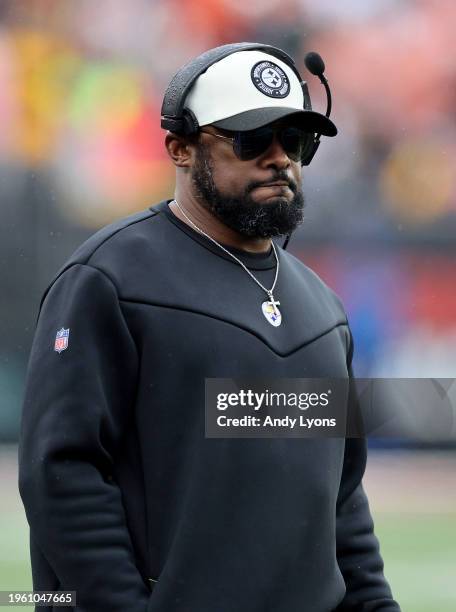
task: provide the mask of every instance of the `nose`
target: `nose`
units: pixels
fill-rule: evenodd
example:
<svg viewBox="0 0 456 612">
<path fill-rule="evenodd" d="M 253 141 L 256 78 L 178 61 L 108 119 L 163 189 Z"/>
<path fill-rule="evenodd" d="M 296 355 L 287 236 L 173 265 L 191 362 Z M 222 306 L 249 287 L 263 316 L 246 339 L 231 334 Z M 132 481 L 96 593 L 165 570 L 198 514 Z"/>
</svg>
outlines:
<svg viewBox="0 0 456 612">
<path fill-rule="evenodd" d="M 265 167 L 274 167 L 278 169 L 284 169 L 289 167 L 291 163 L 290 159 L 279 140 L 277 133 L 275 133 L 273 140 L 269 148 L 265 151 L 261 157 L 261 164 Z"/>
</svg>

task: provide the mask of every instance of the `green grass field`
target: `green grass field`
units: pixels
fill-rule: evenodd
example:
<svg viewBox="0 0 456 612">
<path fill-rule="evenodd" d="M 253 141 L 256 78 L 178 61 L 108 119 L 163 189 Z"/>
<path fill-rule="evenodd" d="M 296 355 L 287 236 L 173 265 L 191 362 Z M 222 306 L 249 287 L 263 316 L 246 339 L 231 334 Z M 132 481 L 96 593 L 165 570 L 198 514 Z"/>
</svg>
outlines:
<svg viewBox="0 0 456 612">
<path fill-rule="evenodd" d="M 445 512 L 441 507 L 438 513 L 423 511 L 425 492 L 423 490 L 423 503 L 413 512 L 404 511 L 403 506 L 393 512 L 394 505 L 376 504 L 376 498 L 382 490 L 369 481 L 370 502 L 385 564 L 385 572 L 396 598 L 401 605 L 403 612 L 456 612 L 456 508 L 450 508 Z M 0 504 L 0 590 L 31 590 L 31 577 L 28 556 L 28 529 L 18 495 L 15 489 L 15 476 L 1 479 L 5 488 Z M 33 610 L 33 607 L 19 606 L 15 610 Z M 5 476 L 4 471 L 0 469 L 0 476 Z M 376 483 L 380 477 L 377 473 L 375 477 Z M 378 505 L 381 509 L 374 511 Z M 11 467 L 9 473 L 15 469 Z M 435 490 L 433 496 L 435 502 Z"/>
<path fill-rule="evenodd" d="M 385 564 L 385 572 L 394 593 L 404 612 L 454 612 L 456 608 L 456 514 L 439 515 L 412 514 L 408 515 L 400 514 L 377 514 L 375 522 L 376 531 L 381 543 L 381 549 Z"/>
</svg>

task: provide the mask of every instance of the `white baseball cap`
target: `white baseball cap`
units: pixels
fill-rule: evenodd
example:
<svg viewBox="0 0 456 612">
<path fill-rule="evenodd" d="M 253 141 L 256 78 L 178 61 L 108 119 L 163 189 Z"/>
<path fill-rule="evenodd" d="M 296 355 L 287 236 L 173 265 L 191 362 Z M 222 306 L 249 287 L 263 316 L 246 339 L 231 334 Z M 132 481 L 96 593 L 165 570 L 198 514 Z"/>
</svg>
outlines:
<svg viewBox="0 0 456 612">
<path fill-rule="evenodd" d="M 188 93 L 184 106 L 193 112 L 201 127 L 210 124 L 223 129 L 244 131 L 257 128 L 284 117 L 291 117 L 294 123 L 310 131 L 328 136 L 336 136 L 337 128 L 329 118 L 315 111 L 304 108 L 304 95 L 299 78 L 291 67 L 273 55 L 257 50 L 245 50 L 232 53 L 212 65 L 198 77 Z"/>
</svg>

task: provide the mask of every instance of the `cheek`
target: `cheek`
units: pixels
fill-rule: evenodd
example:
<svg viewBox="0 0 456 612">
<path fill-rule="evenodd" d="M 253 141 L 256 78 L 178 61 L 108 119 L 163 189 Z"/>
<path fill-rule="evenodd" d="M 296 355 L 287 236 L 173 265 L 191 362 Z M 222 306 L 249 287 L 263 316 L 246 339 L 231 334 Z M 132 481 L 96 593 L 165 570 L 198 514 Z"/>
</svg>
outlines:
<svg viewBox="0 0 456 612">
<path fill-rule="evenodd" d="M 248 181 L 248 173 L 241 164 L 246 162 L 239 162 L 231 160 L 224 163 L 222 162 L 213 168 L 213 176 L 216 187 L 222 192 L 232 195 L 233 194 L 243 193 Z"/>
<path fill-rule="evenodd" d="M 299 188 L 301 186 L 302 178 L 302 167 L 300 163 L 298 162 L 292 162 L 292 175 L 294 180 Z"/>
</svg>

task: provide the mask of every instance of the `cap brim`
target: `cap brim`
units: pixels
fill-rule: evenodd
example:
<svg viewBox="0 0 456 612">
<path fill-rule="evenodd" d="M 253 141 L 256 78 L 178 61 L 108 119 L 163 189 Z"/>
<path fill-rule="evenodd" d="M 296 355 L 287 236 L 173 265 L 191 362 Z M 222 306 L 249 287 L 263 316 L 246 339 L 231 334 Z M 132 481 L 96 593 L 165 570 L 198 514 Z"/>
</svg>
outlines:
<svg viewBox="0 0 456 612">
<path fill-rule="evenodd" d="M 291 119 L 293 124 L 313 132 L 327 136 L 335 136 L 337 133 L 337 129 L 334 123 L 324 115 L 314 111 L 308 110 L 297 111 L 296 108 L 276 107 L 267 107 L 247 111 L 225 119 L 212 123 L 213 126 L 232 131 L 245 131 L 258 128 L 282 118 L 287 117 Z"/>
</svg>

